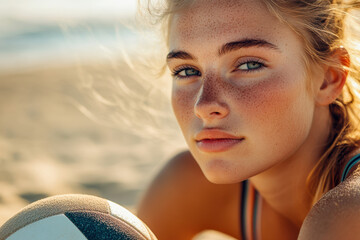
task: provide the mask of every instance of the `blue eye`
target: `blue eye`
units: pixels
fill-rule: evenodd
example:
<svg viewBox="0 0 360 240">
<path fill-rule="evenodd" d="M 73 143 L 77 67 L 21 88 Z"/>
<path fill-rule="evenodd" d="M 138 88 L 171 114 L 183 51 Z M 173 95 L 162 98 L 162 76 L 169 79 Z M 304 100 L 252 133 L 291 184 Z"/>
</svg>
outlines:
<svg viewBox="0 0 360 240">
<path fill-rule="evenodd" d="M 201 75 L 199 71 L 193 68 L 181 68 L 183 69 L 176 70 L 173 72 L 173 76 L 177 76 L 181 78 L 184 78 L 194 76 L 199 76 Z"/>
<path fill-rule="evenodd" d="M 259 69 L 263 67 L 265 65 L 261 63 L 256 61 L 249 61 L 244 63 L 243 63 L 238 66 L 238 69 L 245 71 L 250 71 Z"/>
</svg>

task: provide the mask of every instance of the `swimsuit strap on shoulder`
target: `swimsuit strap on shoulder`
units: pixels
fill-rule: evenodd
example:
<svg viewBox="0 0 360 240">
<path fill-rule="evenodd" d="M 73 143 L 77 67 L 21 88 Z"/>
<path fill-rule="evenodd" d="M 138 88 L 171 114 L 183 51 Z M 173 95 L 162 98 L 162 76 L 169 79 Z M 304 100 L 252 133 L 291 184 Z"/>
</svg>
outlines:
<svg viewBox="0 0 360 240">
<path fill-rule="evenodd" d="M 243 240 L 260 240 L 260 219 L 259 214 L 260 216 L 261 199 L 260 195 L 248 180 L 242 181 L 241 202 L 240 212 L 241 220 L 240 218 L 241 224 L 241 235 Z"/>
<path fill-rule="evenodd" d="M 356 155 L 348 161 L 345 167 L 342 175 L 341 182 L 343 182 L 346 178 L 348 174 L 352 168 L 356 164 L 360 161 L 360 154 L 358 154 Z"/>
</svg>

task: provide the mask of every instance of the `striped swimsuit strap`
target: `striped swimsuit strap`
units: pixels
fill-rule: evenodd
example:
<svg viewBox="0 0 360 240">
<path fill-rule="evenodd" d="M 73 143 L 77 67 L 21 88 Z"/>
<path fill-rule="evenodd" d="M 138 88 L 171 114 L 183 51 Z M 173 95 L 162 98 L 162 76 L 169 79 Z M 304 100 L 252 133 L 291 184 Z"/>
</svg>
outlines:
<svg viewBox="0 0 360 240">
<path fill-rule="evenodd" d="M 345 180 L 347 176 L 350 171 L 360 160 L 360 154 L 357 154 L 348 161 L 345 167 L 342 175 L 341 182 Z"/>
<path fill-rule="evenodd" d="M 260 240 L 261 233 L 260 232 L 261 229 L 260 224 L 261 216 L 260 218 L 261 210 L 261 197 L 260 195 L 249 181 L 245 180 L 240 184 L 241 188 L 241 199 L 240 216 L 241 232 L 242 240 Z"/>
</svg>

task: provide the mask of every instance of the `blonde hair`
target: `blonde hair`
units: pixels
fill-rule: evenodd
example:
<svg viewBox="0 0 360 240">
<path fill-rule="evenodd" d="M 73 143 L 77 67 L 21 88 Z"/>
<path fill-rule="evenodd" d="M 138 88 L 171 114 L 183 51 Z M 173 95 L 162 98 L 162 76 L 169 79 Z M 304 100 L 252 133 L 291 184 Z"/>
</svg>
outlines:
<svg viewBox="0 0 360 240">
<path fill-rule="evenodd" d="M 355 10 L 360 8 L 360 4 L 357 0 L 353 1 L 325 0 L 307 0 L 303 1 L 293 0 L 262 0 L 269 10 L 281 21 L 287 24 L 302 40 L 304 44 L 304 62 L 308 72 L 313 70 L 313 65 L 325 64 L 342 69 L 349 72 L 346 83 L 341 94 L 329 107 L 332 117 L 332 130 L 323 154 L 314 168 L 308 176 L 307 184 L 314 203 L 326 192 L 341 182 L 341 171 L 348 158 L 350 153 L 359 147 L 360 132 L 359 125 L 360 120 L 358 116 L 360 105 L 360 12 L 358 19 L 354 14 Z M 194 3 L 194 0 L 167 0 L 154 5 L 149 0 L 147 8 L 157 21 L 162 23 L 165 40 L 167 40 L 171 16 Z M 351 63 L 348 67 L 341 63 L 332 61 L 331 55 L 342 46 L 346 49 L 350 57 Z"/>
</svg>

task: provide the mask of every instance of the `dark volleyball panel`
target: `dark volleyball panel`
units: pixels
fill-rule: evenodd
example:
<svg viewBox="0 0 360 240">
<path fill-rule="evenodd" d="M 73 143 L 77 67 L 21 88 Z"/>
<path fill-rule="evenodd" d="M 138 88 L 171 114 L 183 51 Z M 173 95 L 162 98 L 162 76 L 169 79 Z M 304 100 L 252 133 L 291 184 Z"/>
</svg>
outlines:
<svg viewBox="0 0 360 240">
<path fill-rule="evenodd" d="M 116 219 L 112 216 L 107 214 L 90 212 L 70 212 L 65 214 L 84 235 L 88 240 L 100 240 L 119 239 L 130 240 L 145 239 L 143 235 L 134 228 L 134 227 Z"/>
</svg>

